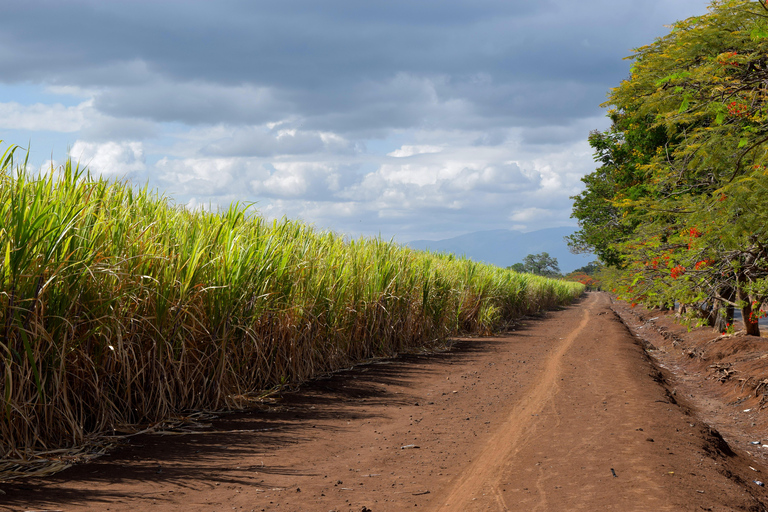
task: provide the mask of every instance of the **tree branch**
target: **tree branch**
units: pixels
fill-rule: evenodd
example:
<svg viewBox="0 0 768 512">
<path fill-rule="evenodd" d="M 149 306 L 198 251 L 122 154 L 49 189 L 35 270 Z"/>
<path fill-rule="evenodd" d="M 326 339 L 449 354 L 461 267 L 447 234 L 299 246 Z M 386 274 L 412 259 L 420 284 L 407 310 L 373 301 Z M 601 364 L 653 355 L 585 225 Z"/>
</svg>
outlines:
<svg viewBox="0 0 768 512">
<path fill-rule="evenodd" d="M 743 159 L 751 150 L 768 141 L 768 135 L 753 144 L 745 150 L 742 153 L 737 161 L 736 168 L 730 179 L 729 179 L 727 183 L 730 184 L 735 178 L 738 175 L 741 168 L 741 164 Z"/>
</svg>

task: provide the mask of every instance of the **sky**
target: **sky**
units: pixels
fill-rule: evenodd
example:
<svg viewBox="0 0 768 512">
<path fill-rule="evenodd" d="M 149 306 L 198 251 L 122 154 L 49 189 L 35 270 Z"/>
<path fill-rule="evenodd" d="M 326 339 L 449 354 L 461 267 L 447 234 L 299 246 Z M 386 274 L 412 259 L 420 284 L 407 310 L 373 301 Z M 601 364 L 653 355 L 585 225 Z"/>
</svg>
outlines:
<svg viewBox="0 0 768 512">
<path fill-rule="evenodd" d="M 96 173 L 156 188 L 177 204 L 199 209 L 225 207 L 234 201 L 250 205 L 265 217 L 301 219 L 318 228 L 352 236 L 380 236 L 403 242 L 418 239 L 441 239 L 481 230 L 504 229 L 528 231 L 572 225 L 570 197 L 583 190 L 580 178 L 595 169 L 587 139 L 590 130 L 609 127 L 602 104 L 608 91 L 628 76 L 631 50 L 667 33 L 673 21 L 705 13 L 709 2 L 701 0 L 385 0 L 183 0 L 0 0 L 0 138 L 6 144 L 31 145 L 30 161 L 37 169 L 60 165 L 69 154 Z"/>
</svg>

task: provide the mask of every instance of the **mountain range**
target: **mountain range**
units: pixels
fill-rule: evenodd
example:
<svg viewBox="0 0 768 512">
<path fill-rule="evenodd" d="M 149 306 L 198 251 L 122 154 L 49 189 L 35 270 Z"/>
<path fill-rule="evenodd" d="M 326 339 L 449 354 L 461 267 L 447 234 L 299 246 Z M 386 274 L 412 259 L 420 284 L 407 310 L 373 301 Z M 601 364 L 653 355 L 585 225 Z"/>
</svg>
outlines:
<svg viewBox="0 0 768 512">
<path fill-rule="evenodd" d="M 561 272 L 566 273 L 583 266 L 597 258 L 591 254 L 574 254 L 570 252 L 564 237 L 570 235 L 575 231 L 575 227 L 557 227 L 528 232 L 522 232 L 502 229 L 474 232 L 443 240 L 416 240 L 403 244 L 414 249 L 448 253 L 499 266 L 506 267 L 523 260 L 526 255 L 546 252 L 551 256 L 557 258 Z"/>
</svg>

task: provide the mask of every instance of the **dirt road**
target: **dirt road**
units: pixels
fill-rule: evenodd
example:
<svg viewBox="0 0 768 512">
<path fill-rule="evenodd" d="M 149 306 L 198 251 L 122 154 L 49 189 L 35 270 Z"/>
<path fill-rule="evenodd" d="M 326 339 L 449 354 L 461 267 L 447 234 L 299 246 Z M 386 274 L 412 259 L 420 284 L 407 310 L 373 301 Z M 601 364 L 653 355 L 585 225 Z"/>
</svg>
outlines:
<svg viewBox="0 0 768 512">
<path fill-rule="evenodd" d="M 767 510 L 768 492 L 754 481 L 768 481 L 768 470 L 758 460 L 730 447 L 697 416 L 691 405 L 669 392 L 672 376 L 661 374 L 612 310 L 608 295 L 594 293 L 576 305 L 525 322 L 504 336 L 459 341 L 451 351 L 428 355 L 410 355 L 341 372 L 283 395 L 278 403 L 263 410 L 221 417 L 205 430 L 183 435 L 141 436 L 93 463 L 76 466 L 51 478 L 0 484 L 0 510 L 218 511 L 222 510 L 287 511 L 391 511 L 414 510 L 455 511 L 537 511 L 614 510 L 618 511 Z"/>
</svg>

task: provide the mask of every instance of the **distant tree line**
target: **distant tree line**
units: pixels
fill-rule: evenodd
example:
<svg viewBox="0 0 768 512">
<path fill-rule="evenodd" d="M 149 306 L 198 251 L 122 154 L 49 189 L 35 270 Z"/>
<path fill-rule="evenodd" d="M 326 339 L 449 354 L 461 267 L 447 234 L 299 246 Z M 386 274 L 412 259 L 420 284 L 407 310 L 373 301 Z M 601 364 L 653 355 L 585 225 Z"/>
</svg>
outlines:
<svg viewBox="0 0 768 512">
<path fill-rule="evenodd" d="M 596 261 L 590 263 L 565 275 L 561 274 L 557 258 L 551 256 L 546 252 L 535 254 L 528 254 L 523 260 L 523 262 L 516 263 L 506 268 L 522 273 L 528 273 L 553 278 L 563 278 L 567 280 L 580 282 L 585 285 L 588 289 L 600 289 L 600 284 L 598 273 L 602 270 L 603 265 Z"/>
</svg>

